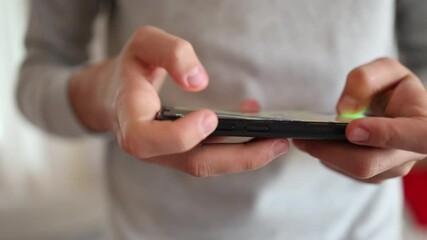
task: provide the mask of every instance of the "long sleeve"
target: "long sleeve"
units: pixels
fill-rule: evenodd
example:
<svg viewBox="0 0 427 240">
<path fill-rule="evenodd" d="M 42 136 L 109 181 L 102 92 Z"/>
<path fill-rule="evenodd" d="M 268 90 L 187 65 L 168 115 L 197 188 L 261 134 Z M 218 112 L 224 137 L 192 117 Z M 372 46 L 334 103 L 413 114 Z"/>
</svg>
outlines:
<svg viewBox="0 0 427 240">
<path fill-rule="evenodd" d="M 87 48 L 92 36 L 92 25 L 101 5 L 101 0 L 33 0 L 31 6 L 28 29 L 25 41 L 27 54 L 21 69 L 16 95 L 19 108 L 30 121 L 39 127 L 51 133 L 67 136 L 76 136 L 85 132 L 84 128 L 77 119 L 72 110 L 68 95 L 68 80 L 72 72 L 77 68 L 85 64 L 89 58 Z"/>
<path fill-rule="evenodd" d="M 402 62 L 417 74 L 427 86 L 427 11 L 427 1 L 413 0 L 397 0 L 397 20 L 396 24 L 397 28 L 397 37 L 399 49 L 399 53 L 401 57 Z"/>
</svg>

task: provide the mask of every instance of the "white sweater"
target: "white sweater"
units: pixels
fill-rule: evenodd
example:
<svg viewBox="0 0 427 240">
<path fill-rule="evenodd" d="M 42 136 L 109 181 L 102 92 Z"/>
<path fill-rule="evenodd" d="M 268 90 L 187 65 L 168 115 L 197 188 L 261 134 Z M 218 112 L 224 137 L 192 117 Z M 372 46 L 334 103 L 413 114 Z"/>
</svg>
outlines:
<svg viewBox="0 0 427 240">
<path fill-rule="evenodd" d="M 211 0 L 207 1 L 187 0 L 117 0 L 113 2 L 97 0 L 40 0 L 33 2 L 27 39 L 28 55 L 22 69 L 17 96 L 22 111 L 32 122 L 52 133 L 67 136 L 76 136 L 86 133 L 71 110 L 66 88 L 70 72 L 84 64 L 88 57 L 86 49 L 91 36 L 91 24 L 104 2 L 110 12 L 107 55 L 115 56 L 133 32 L 141 25 L 154 25 L 190 41 L 210 75 L 210 85 L 206 91 L 196 94 L 182 91 L 171 81 L 167 81 L 160 95 L 165 105 L 186 105 L 221 108 L 234 108 L 246 98 L 257 98 L 265 109 L 299 109 L 332 112 L 345 83 L 346 75 L 352 68 L 381 56 L 404 56 L 406 64 L 423 77 L 427 77 L 427 0 L 378 0 L 372 1 L 350 0 Z M 359 183 L 325 168 L 315 159 L 293 148 L 282 158 L 257 171 L 204 179 L 197 179 L 171 169 L 144 163 L 123 153 L 112 139 L 106 155 L 106 168 L 111 210 L 111 238 L 116 239 L 362 239 L 400 239 L 401 193 L 399 180 L 390 180 L 378 186 Z"/>
</svg>

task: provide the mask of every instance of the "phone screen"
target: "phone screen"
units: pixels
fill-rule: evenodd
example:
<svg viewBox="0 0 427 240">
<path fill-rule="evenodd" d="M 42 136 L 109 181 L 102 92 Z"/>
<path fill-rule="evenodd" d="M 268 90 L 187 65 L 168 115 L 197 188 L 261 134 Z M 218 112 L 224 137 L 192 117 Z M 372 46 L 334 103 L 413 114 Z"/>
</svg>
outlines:
<svg viewBox="0 0 427 240">
<path fill-rule="evenodd" d="M 234 111 L 220 110 L 216 109 L 212 109 L 218 116 L 218 118 L 225 119 L 236 119 L 259 120 L 284 121 L 293 121 L 316 122 L 323 122 L 348 123 L 354 119 L 348 118 L 335 115 L 331 114 L 324 114 L 298 110 L 269 111 L 264 111 L 256 113 L 246 113 Z M 183 107 L 176 107 L 172 108 L 163 108 L 167 111 L 167 115 L 170 116 L 182 117 L 189 113 L 196 110 L 195 109 Z"/>
</svg>

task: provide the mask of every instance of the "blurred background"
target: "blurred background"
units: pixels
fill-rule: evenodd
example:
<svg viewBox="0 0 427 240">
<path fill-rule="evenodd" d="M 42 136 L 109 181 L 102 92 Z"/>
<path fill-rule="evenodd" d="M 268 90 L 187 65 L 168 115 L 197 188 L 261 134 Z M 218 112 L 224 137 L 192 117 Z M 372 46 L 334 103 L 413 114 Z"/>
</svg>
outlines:
<svg viewBox="0 0 427 240">
<path fill-rule="evenodd" d="M 23 39 L 26 28 L 28 7 L 27 0 L 0 0 L 0 109 L 0 239 L 5 240 L 13 239 L 23 240 L 77 239 L 81 240 L 103 239 L 103 229 L 105 218 L 105 203 L 103 195 L 102 176 L 102 150 L 103 144 L 100 139 L 91 138 L 69 139 L 63 139 L 48 135 L 35 128 L 24 119 L 18 111 L 15 103 L 14 94 L 18 69 L 24 54 Z M 99 43 L 92 48 L 95 53 L 102 47 Z"/>
<path fill-rule="evenodd" d="M 106 207 L 104 195 L 102 168 L 102 161 L 103 143 L 101 139 L 92 138 L 64 139 L 48 135 L 40 131 L 24 120 L 18 111 L 15 103 L 14 94 L 18 69 L 24 54 L 23 39 L 26 28 L 28 7 L 27 0 L 0 0 L 0 120 L 0 240 L 49 240 L 53 239 L 70 240 L 94 240 L 105 239 Z M 405 211 L 404 239 L 414 240 L 419 239 L 427 239 L 427 214 L 420 213 L 419 206 L 427 205 L 427 198 L 424 200 L 417 195 L 427 189 L 427 180 L 416 176 L 405 183 L 407 188 L 406 193 L 409 197 L 409 202 Z M 96 33 L 91 49 L 94 61 L 102 57 L 103 42 L 102 40 L 105 16 L 100 16 L 94 26 Z"/>
</svg>

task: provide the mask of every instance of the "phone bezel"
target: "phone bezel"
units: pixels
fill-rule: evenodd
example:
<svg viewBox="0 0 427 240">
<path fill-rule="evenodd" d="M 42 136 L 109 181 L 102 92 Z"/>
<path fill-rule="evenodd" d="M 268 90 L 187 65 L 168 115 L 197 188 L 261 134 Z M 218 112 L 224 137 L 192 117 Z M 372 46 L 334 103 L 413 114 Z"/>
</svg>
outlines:
<svg viewBox="0 0 427 240">
<path fill-rule="evenodd" d="M 275 117 L 276 118 L 262 116 L 264 112 L 254 114 L 250 114 L 230 111 L 212 110 L 218 114 L 219 123 L 216 129 L 211 136 L 232 136 L 245 137 L 268 138 L 284 138 L 307 139 L 340 140 L 346 140 L 345 133 L 346 128 L 350 120 L 346 119 L 340 119 L 333 116 L 326 120 L 306 119 L 290 119 Z M 176 120 L 197 109 L 173 107 L 163 107 L 156 117 L 159 120 Z M 305 112 L 310 116 L 320 116 L 321 119 L 328 115 Z M 288 111 L 279 111 L 285 113 Z"/>
</svg>

